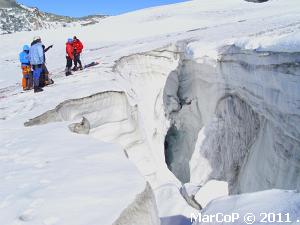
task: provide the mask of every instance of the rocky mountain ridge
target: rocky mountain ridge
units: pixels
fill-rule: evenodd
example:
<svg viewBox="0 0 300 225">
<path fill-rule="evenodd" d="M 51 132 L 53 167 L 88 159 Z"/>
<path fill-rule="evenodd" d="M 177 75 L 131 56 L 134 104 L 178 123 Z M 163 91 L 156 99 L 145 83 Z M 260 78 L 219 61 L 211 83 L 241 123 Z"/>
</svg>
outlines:
<svg viewBox="0 0 300 225">
<path fill-rule="evenodd" d="M 101 15 L 94 15 L 78 18 L 57 15 L 50 13 L 43 12 L 36 8 L 29 7 L 19 4 L 14 1 L 8 0 L 0 1 L 0 34 L 6 34 L 18 32 L 23 31 L 29 31 L 45 29 L 52 29 L 61 27 L 65 27 L 84 26 L 91 25 L 99 22 L 107 16 Z"/>
</svg>

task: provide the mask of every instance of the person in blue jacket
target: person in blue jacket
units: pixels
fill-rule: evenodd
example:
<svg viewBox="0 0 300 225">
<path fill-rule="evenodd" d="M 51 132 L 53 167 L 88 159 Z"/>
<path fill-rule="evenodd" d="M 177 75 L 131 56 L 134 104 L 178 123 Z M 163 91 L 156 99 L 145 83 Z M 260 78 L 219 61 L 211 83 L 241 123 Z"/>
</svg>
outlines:
<svg viewBox="0 0 300 225">
<path fill-rule="evenodd" d="M 24 45 L 23 47 L 23 51 L 19 54 L 19 58 L 21 65 L 23 76 L 22 80 L 22 84 L 23 90 L 30 90 L 32 87 L 32 76 L 30 63 L 29 58 L 29 51 L 30 49 L 28 45 Z"/>
<path fill-rule="evenodd" d="M 30 64 L 31 64 L 33 69 L 34 87 L 34 92 L 40 92 L 44 90 L 39 86 L 39 81 L 42 71 L 42 67 L 44 63 L 44 52 L 41 41 L 41 38 L 37 36 L 36 38 L 35 36 L 31 45 L 29 53 Z"/>
</svg>

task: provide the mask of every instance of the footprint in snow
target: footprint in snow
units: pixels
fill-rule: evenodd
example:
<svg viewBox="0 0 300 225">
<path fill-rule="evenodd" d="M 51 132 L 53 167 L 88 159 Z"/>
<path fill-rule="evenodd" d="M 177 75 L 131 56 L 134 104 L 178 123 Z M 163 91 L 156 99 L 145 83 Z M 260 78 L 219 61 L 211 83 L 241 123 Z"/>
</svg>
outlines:
<svg viewBox="0 0 300 225">
<path fill-rule="evenodd" d="M 59 222 L 59 218 L 55 217 L 51 217 L 46 219 L 43 221 L 43 224 L 46 225 L 54 225 L 58 223 Z"/>
<path fill-rule="evenodd" d="M 2 209 L 8 206 L 12 203 L 12 198 L 13 200 L 14 195 L 10 195 L 6 197 L 0 204 L 0 209 Z"/>
<path fill-rule="evenodd" d="M 22 213 L 18 218 L 20 220 L 24 222 L 32 221 L 34 218 L 36 214 L 36 208 L 40 208 L 40 206 L 44 203 L 44 199 L 40 198 L 38 199 L 36 199 L 30 203 L 29 208 Z"/>
<path fill-rule="evenodd" d="M 25 210 L 19 217 L 19 221 L 20 220 L 25 222 L 30 221 L 34 218 L 35 214 L 34 209 L 29 209 Z"/>
<path fill-rule="evenodd" d="M 41 169 L 46 167 L 49 162 L 47 161 L 45 162 L 41 162 L 34 165 L 35 168 Z"/>
</svg>

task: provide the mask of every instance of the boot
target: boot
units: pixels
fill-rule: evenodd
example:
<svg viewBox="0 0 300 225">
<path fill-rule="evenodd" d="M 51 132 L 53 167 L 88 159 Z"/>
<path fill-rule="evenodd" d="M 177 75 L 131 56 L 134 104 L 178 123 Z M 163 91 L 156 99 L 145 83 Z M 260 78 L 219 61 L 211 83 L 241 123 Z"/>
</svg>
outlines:
<svg viewBox="0 0 300 225">
<path fill-rule="evenodd" d="M 27 81 L 25 77 L 23 77 L 22 80 L 22 85 L 23 91 L 25 91 L 27 86 Z"/>
<path fill-rule="evenodd" d="M 82 70 L 83 70 L 83 67 L 81 61 L 79 61 L 79 69 Z"/>
<path fill-rule="evenodd" d="M 53 79 L 49 79 L 48 83 L 50 84 L 48 85 L 54 84 L 54 83 Z"/>
<path fill-rule="evenodd" d="M 72 69 L 72 71 L 77 71 L 78 69 L 75 65 Z"/>
<path fill-rule="evenodd" d="M 65 71 L 65 75 L 67 76 L 72 75 L 71 68 L 66 68 Z"/>
<path fill-rule="evenodd" d="M 34 87 L 34 93 L 42 92 L 44 90 L 42 88 L 38 87 Z"/>
<path fill-rule="evenodd" d="M 49 79 L 49 75 L 47 74 L 45 74 L 45 81 L 44 82 L 45 86 L 49 85 L 50 84 Z"/>
</svg>

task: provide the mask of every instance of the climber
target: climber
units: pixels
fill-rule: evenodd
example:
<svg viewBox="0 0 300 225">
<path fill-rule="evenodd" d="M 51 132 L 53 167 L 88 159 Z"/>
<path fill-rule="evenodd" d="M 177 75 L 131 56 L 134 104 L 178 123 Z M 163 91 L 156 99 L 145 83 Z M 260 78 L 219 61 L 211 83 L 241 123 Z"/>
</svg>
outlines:
<svg viewBox="0 0 300 225">
<path fill-rule="evenodd" d="M 19 54 L 19 59 L 21 63 L 22 73 L 23 73 L 22 84 L 23 90 L 30 90 L 32 87 L 32 76 L 30 63 L 29 58 L 29 51 L 30 49 L 28 45 L 24 45 L 23 47 L 23 51 Z"/>
<path fill-rule="evenodd" d="M 52 79 L 49 78 L 49 72 L 46 66 L 46 58 L 45 53 L 54 46 L 52 45 L 48 46 L 50 47 L 45 48 L 45 45 L 42 45 L 44 54 L 44 64 L 42 66 L 42 72 L 40 78 L 40 87 L 43 87 L 50 84 L 54 83 Z"/>
<path fill-rule="evenodd" d="M 29 54 L 30 64 L 31 64 L 33 69 L 34 87 L 34 92 L 40 92 L 44 90 L 39 86 L 39 82 L 40 76 L 42 72 L 42 67 L 44 63 L 44 53 L 41 41 L 41 38 L 37 36 L 38 37 L 34 37 L 33 41 L 31 44 L 31 46 Z"/>
<path fill-rule="evenodd" d="M 66 60 L 67 60 L 65 72 L 66 76 L 72 75 L 71 69 L 72 67 L 72 62 L 74 59 L 74 55 L 73 40 L 74 39 L 70 38 L 67 40 L 66 47 Z"/>
<path fill-rule="evenodd" d="M 77 64 L 79 64 L 79 69 L 82 70 L 83 70 L 82 64 L 80 58 L 80 54 L 81 54 L 83 49 L 83 45 L 81 41 L 75 36 L 73 38 L 74 57 L 74 66 L 72 70 L 75 71 L 79 70 L 78 69 Z"/>
</svg>

